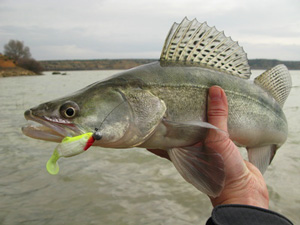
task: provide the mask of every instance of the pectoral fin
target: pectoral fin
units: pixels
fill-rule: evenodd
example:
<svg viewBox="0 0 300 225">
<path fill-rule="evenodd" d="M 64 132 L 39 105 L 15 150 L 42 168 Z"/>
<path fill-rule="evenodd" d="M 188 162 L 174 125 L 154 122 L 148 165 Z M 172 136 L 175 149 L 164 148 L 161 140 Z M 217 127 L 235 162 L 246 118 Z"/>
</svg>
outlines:
<svg viewBox="0 0 300 225">
<path fill-rule="evenodd" d="M 175 148 L 168 150 L 169 155 L 174 165 L 178 171 L 186 181 L 190 183 L 198 189 L 208 195 L 213 197 L 217 197 L 223 189 L 224 185 L 225 176 L 224 169 L 224 165 L 222 156 L 206 146 L 202 145 L 197 147 Z"/>
<path fill-rule="evenodd" d="M 228 137 L 228 133 L 216 127 L 209 123 L 201 121 L 189 121 L 181 123 L 176 122 L 167 120 L 163 120 L 163 122 L 167 129 L 167 133 L 165 134 L 165 138 L 167 138 L 168 142 L 173 143 L 176 147 L 176 144 L 182 146 L 190 146 L 195 144 L 199 142 L 203 142 L 203 144 L 205 140 L 207 144 L 208 141 L 221 141 Z M 206 138 L 209 130 L 215 130 L 214 135 L 210 134 L 210 140 L 207 140 Z"/>
<path fill-rule="evenodd" d="M 271 145 L 267 146 L 252 148 L 247 148 L 249 161 L 257 167 L 260 171 L 263 174 L 266 170 L 268 166 L 271 162 L 275 154 L 277 149 L 276 145 Z"/>
<path fill-rule="evenodd" d="M 151 137 L 155 140 L 164 135 L 164 143 L 160 143 L 159 148 L 164 149 L 168 151 L 168 158 L 163 152 L 163 150 L 154 150 L 156 146 L 150 151 L 159 156 L 170 159 L 173 163 L 175 167 L 185 180 L 193 185 L 198 189 L 208 195 L 214 197 L 218 196 L 224 187 L 225 176 L 223 159 L 221 155 L 214 150 L 208 147 L 210 143 L 215 142 L 222 141 L 228 138 L 228 133 L 206 122 L 200 121 L 176 122 L 164 119 L 162 122 L 166 131 L 159 133 L 158 137 Z M 171 143 L 173 147 L 168 147 Z M 150 145 L 149 142 L 146 144 Z"/>
</svg>

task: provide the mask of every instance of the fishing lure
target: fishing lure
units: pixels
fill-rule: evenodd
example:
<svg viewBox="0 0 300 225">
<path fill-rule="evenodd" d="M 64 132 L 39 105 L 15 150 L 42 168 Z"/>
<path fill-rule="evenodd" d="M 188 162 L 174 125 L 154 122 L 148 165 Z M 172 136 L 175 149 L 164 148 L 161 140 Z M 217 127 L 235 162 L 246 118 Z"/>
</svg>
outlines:
<svg viewBox="0 0 300 225">
<path fill-rule="evenodd" d="M 93 144 L 95 140 L 99 140 L 101 139 L 101 135 L 97 132 L 96 128 L 94 133 L 88 132 L 90 133 L 85 133 L 81 135 L 73 137 L 65 137 L 62 141 L 62 142 L 58 144 L 53 153 L 51 157 L 48 161 L 46 165 L 47 170 L 50 174 L 54 175 L 58 173 L 59 172 L 58 159 L 61 157 L 71 157 L 79 154 L 84 152 L 89 149 L 89 147 Z"/>
</svg>

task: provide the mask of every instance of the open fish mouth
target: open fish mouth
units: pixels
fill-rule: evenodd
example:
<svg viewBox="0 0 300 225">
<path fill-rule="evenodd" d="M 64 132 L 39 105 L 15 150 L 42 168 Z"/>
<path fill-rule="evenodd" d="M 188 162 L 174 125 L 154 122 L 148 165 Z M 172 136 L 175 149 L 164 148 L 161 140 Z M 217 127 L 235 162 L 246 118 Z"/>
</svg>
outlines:
<svg viewBox="0 0 300 225">
<path fill-rule="evenodd" d="M 64 137 L 69 136 L 75 136 L 82 133 L 77 127 L 77 126 L 70 122 L 69 121 L 58 118 L 52 118 L 45 116 L 41 116 L 41 117 L 33 115 L 32 110 L 27 110 L 24 114 L 25 119 L 31 122 L 28 123 L 28 124 L 22 127 L 22 131 L 25 135 L 30 137 L 32 138 L 55 142 L 61 142 Z"/>
</svg>

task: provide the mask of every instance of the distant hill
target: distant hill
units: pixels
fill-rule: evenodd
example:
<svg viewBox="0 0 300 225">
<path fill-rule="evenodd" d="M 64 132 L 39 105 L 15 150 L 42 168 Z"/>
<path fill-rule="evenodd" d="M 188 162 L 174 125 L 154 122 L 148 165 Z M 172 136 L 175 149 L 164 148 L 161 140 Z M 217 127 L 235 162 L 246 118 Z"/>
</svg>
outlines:
<svg viewBox="0 0 300 225">
<path fill-rule="evenodd" d="M 84 70 L 119 70 L 128 69 L 144 64 L 156 61 L 155 59 L 103 59 L 99 60 L 59 60 L 43 61 L 39 61 L 45 71 L 51 71 Z M 291 70 L 300 70 L 300 61 L 286 61 L 263 59 L 253 59 L 249 61 L 251 69 L 259 69 L 266 70 L 271 68 L 279 64 L 284 64 Z"/>
<path fill-rule="evenodd" d="M 249 64 L 252 70 L 253 69 L 269 69 L 279 64 L 283 64 L 287 66 L 289 70 L 300 70 L 300 61 L 282 61 L 274 59 L 251 59 L 253 60 L 249 60 Z"/>
<path fill-rule="evenodd" d="M 56 71 L 77 70 L 118 70 L 129 69 L 140 65 L 149 63 L 154 61 L 156 60 L 150 59 L 104 59 L 100 60 L 63 60 L 43 61 L 39 61 L 45 71 Z"/>
</svg>

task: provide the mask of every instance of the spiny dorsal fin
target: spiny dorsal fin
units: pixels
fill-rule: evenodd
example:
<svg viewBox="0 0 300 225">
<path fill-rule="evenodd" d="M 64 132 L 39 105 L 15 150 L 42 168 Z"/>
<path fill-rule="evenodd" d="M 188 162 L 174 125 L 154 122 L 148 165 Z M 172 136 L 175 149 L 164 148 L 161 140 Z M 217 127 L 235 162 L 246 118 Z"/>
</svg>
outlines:
<svg viewBox="0 0 300 225">
<path fill-rule="evenodd" d="M 243 78 L 248 79 L 251 74 L 246 54 L 242 47 L 241 47 L 229 37 L 225 37 L 224 32 L 217 31 L 215 27 L 210 27 L 205 23 L 200 23 L 195 19 L 191 21 L 185 18 L 180 24 L 174 23 L 170 30 L 165 42 L 161 55 L 160 60 L 164 62 L 182 62 L 188 64 L 207 66 L 219 70 L 225 71 L 233 75 Z"/>
<path fill-rule="evenodd" d="M 289 94 L 291 89 L 292 83 L 291 77 L 288 70 L 286 66 L 282 64 L 280 64 L 265 72 L 259 76 L 255 78 L 254 82 L 269 92 L 273 97 L 279 104 L 282 108 Z"/>
</svg>

